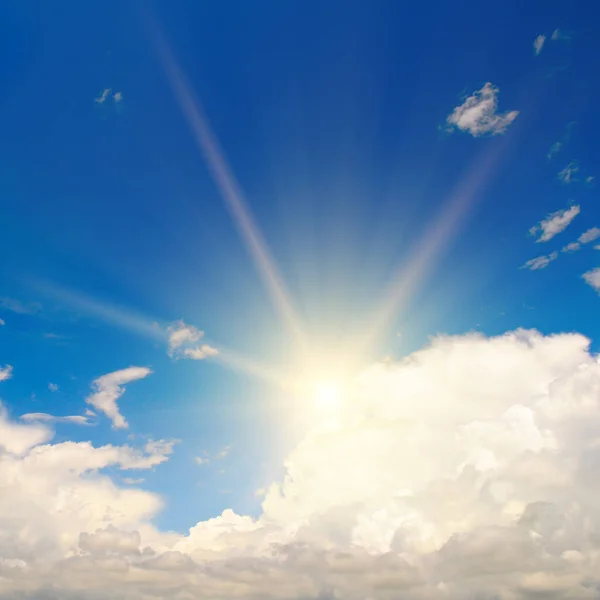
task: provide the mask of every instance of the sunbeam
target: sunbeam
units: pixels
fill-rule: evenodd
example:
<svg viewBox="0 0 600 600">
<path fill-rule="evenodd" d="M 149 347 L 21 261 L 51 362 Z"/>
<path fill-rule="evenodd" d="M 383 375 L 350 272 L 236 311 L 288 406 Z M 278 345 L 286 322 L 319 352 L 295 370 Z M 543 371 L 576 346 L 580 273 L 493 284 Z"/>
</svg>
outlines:
<svg viewBox="0 0 600 600">
<path fill-rule="evenodd" d="M 185 75 L 173 55 L 167 41 L 157 25 L 153 23 L 152 34 L 159 58 L 174 94 L 187 120 L 198 146 L 204 157 L 208 167 L 223 200 L 269 292 L 274 304 L 297 343 L 301 346 L 305 346 L 305 336 L 295 310 L 287 292 L 281 276 L 268 250 L 267 245 L 245 201 L 242 190 L 226 160 L 223 152 L 203 112 L 200 102 L 193 94 Z"/>
</svg>

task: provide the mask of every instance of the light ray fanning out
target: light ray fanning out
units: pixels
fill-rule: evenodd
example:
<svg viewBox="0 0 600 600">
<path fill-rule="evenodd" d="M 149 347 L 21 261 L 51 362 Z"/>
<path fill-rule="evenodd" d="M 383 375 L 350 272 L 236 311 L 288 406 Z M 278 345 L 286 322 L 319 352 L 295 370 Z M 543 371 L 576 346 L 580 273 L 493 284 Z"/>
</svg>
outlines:
<svg viewBox="0 0 600 600">
<path fill-rule="evenodd" d="M 153 27 L 153 36 L 161 62 L 172 90 L 189 124 L 197 144 L 203 155 L 224 202 L 263 280 L 276 307 L 297 343 L 305 345 L 304 334 L 280 274 L 269 252 L 265 241 L 245 201 L 242 190 L 226 160 L 216 137 L 211 129 L 200 104 L 193 94 L 182 70 L 176 61 L 164 37 L 157 27 Z"/>
</svg>

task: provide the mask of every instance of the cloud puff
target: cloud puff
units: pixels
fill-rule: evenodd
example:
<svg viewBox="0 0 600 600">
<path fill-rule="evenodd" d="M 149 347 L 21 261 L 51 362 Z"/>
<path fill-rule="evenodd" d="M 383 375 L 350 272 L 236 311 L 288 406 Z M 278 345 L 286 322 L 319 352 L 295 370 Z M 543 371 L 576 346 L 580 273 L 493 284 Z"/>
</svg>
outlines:
<svg viewBox="0 0 600 600">
<path fill-rule="evenodd" d="M 220 354 L 217 349 L 207 344 L 197 345 L 197 342 L 204 338 L 204 332 L 193 326 L 185 324 L 181 319 L 169 325 L 167 329 L 169 347 L 168 352 L 169 356 L 177 358 L 186 358 L 194 360 L 202 360 Z"/>
<path fill-rule="evenodd" d="M 543 47 L 546 39 L 545 35 L 544 35 L 539 34 L 535 39 L 533 44 L 534 50 L 535 55 L 539 55 L 542 50 Z"/>
<path fill-rule="evenodd" d="M 545 268 L 553 261 L 558 257 L 558 252 L 555 251 L 548 255 L 544 255 L 528 260 L 521 268 L 532 270 L 537 270 Z"/>
<path fill-rule="evenodd" d="M 4 326 L 5 325 L 5 321 L 1 318 L 0 319 L 0 326 Z"/>
<path fill-rule="evenodd" d="M 583 274 L 582 276 L 585 282 L 597 291 L 600 292 L 600 266 Z"/>
<path fill-rule="evenodd" d="M 99 470 L 112 465 L 122 469 L 132 449 L 65 443 L 31 447 L 24 456 L 0 455 L 0 521 L 0 595 L 4 598 L 101 600 L 124 595 L 130 600 L 164 597 L 182 599 L 333 598 L 356 600 L 498 598 L 518 600 L 533 598 L 593 598 L 600 585 L 597 557 L 600 522 L 596 505 L 600 487 L 596 475 L 600 459 L 600 360 L 589 352 L 589 340 L 577 334 L 546 335 L 520 330 L 492 338 L 476 335 L 437 338 L 426 348 L 402 360 L 374 365 L 358 375 L 336 413 L 320 417 L 285 461 L 285 476 L 267 489 L 258 519 L 228 511 L 192 527 L 186 535 L 161 532 L 150 524 L 162 504 L 155 494 L 118 486 Z M 305 414 L 307 404 L 295 408 Z"/>
<path fill-rule="evenodd" d="M 143 367 L 129 367 L 100 377 L 93 382 L 94 393 L 86 399 L 86 402 L 105 414 L 112 421 L 115 428 L 127 428 L 128 424 L 126 420 L 120 412 L 116 401 L 122 396 L 125 390 L 123 386 L 134 381 L 145 378 L 152 372 L 149 368 Z"/>
<path fill-rule="evenodd" d="M 10 379 L 12 376 L 13 371 L 13 367 L 10 365 L 5 365 L 3 368 L 0 364 L 0 382 L 3 381 Z"/>
<path fill-rule="evenodd" d="M 580 212 L 580 205 L 574 205 L 569 208 L 554 212 L 545 217 L 539 224 L 532 227 L 529 231 L 530 235 L 536 235 L 539 231 L 541 234 L 536 242 L 547 242 L 555 236 L 565 230 L 572 221 Z"/>
<path fill-rule="evenodd" d="M 479 90 L 472 95 L 466 98 L 463 104 L 455 108 L 446 120 L 450 128 L 456 128 L 468 132 L 475 137 L 487 134 L 494 135 L 504 133 L 509 125 L 518 117 L 519 111 L 513 111 L 502 113 L 497 113 L 498 98 L 499 89 L 488 82 Z"/>
<path fill-rule="evenodd" d="M 59 390 L 59 386 L 57 384 L 53 383 L 49 383 L 48 385 L 48 389 L 53 392 L 55 392 Z"/>
</svg>

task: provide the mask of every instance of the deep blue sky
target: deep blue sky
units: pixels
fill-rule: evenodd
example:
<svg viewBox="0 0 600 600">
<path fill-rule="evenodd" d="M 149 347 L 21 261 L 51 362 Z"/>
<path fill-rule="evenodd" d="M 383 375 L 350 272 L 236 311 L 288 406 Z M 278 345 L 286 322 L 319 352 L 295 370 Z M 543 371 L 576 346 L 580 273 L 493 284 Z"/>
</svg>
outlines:
<svg viewBox="0 0 600 600">
<path fill-rule="evenodd" d="M 42 282 L 127 309 L 162 324 L 179 319 L 205 330 L 209 340 L 266 362 L 279 360 L 289 344 L 288 338 L 212 180 L 159 61 L 147 23 L 150 16 L 159 24 L 200 100 L 309 331 L 335 339 L 352 327 L 374 306 L 400 265 L 407 265 L 450 198 L 489 155 L 497 157 L 448 244 L 441 247 L 383 338 L 376 354 L 403 354 L 421 346 L 431 334 L 477 329 L 493 334 L 520 327 L 536 327 L 545 332 L 578 330 L 599 343 L 598 296 L 580 277 L 600 263 L 600 252 L 587 245 L 574 255 L 562 254 L 544 270 L 518 269 L 529 259 L 558 250 L 600 222 L 595 182 L 562 183 L 557 174 L 574 159 L 581 177 L 595 176 L 600 157 L 599 131 L 600 7 L 590 2 L 532 1 L 526 3 L 355 1 L 243 1 L 191 2 L 6 2 L 0 12 L 2 92 L 0 96 L 0 296 L 42 305 L 30 315 L 0 307 L 0 364 L 13 364 L 14 377 L 3 383 L 2 398 L 11 413 L 81 414 L 93 378 L 132 365 L 152 366 L 153 376 L 132 384 L 119 403 L 132 428 L 128 432 L 114 431 L 106 419 L 93 428 L 57 425 L 57 438 L 90 439 L 95 443 L 125 443 L 128 434 L 181 440 L 171 461 L 146 477 L 145 485 L 166 495 L 163 526 L 182 529 L 229 506 L 245 512 L 258 509 L 254 491 L 274 478 L 288 445 L 279 423 L 282 406 L 266 400 L 274 395 L 265 384 L 213 362 L 171 360 L 163 343 L 112 323 L 43 291 Z M 447 115 L 488 81 L 499 88 L 498 111 L 520 111 L 504 135 L 474 137 L 465 131 L 446 132 Z M 572 202 L 582 207 L 572 225 L 547 243 L 536 244 L 528 228 Z M 231 453 L 216 466 L 198 467 L 192 460 L 204 450 L 214 453 L 231 444 Z M 93 102 L 107 88 L 123 93 L 123 101 Z M 548 38 L 538 57 L 534 55 L 533 41 L 541 33 Z M 549 148 L 559 140 L 562 149 L 549 161 Z M 570 39 L 549 40 L 557 27 Z M 60 385 L 58 393 L 47 390 L 49 381 Z"/>
</svg>

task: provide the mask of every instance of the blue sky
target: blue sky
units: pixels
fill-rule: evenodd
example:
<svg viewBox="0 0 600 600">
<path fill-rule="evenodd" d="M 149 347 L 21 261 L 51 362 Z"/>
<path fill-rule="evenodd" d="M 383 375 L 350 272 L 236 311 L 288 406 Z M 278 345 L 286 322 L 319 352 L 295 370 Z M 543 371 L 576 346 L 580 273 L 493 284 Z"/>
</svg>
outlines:
<svg viewBox="0 0 600 600">
<path fill-rule="evenodd" d="M 597 30 L 600 8 L 592 2 L 425 3 L 338 1 L 181 2 L 15 3 L 4 7 L 0 33 L 2 47 L 0 277 L 0 365 L 12 365 L 1 385 L 2 403 L 15 423 L 28 413 L 73 417 L 94 409 L 89 425 L 55 422 L 53 444 L 69 441 L 141 448 L 151 440 L 173 441 L 161 464 L 144 471 L 136 485 L 165 499 L 152 521 L 159 529 L 181 532 L 230 508 L 241 515 L 261 515 L 261 497 L 255 492 L 282 477 L 284 460 L 302 438 L 302 410 L 291 420 L 288 391 L 231 365 L 230 352 L 260 364 L 294 369 L 297 348 L 226 205 L 161 60 L 161 34 L 207 120 L 283 281 L 317 363 L 350 348 L 354 334 L 366 331 L 391 285 L 402 291 L 360 366 L 391 356 L 396 361 L 424 346 L 433 335 L 479 331 L 490 337 L 525 327 L 545 334 L 577 332 L 589 338 L 595 352 L 599 341 L 600 239 L 598 202 L 600 46 Z M 120 429 L 93 401 L 95 379 L 136 365 L 153 373 L 125 385 L 117 404 L 129 427 Z M 108 466 L 99 471 L 121 485 L 140 475 Z M 184 351 L 204 344 L 220 352 L 194 361 Z M 185 343 L 172 345 L 175 331 L 184 331 Z"/>
</svg>

